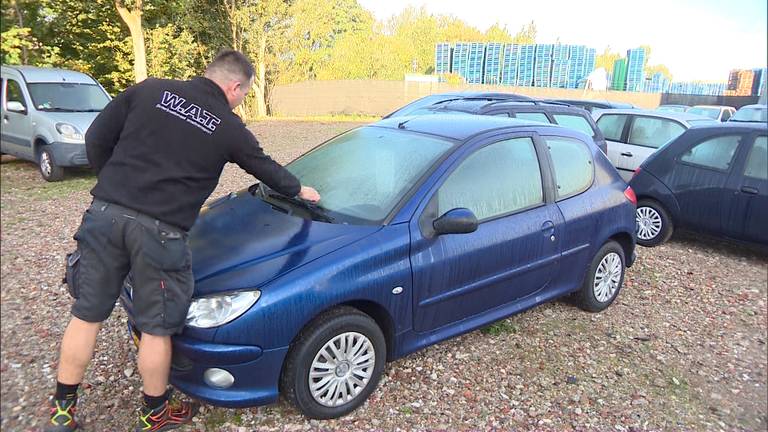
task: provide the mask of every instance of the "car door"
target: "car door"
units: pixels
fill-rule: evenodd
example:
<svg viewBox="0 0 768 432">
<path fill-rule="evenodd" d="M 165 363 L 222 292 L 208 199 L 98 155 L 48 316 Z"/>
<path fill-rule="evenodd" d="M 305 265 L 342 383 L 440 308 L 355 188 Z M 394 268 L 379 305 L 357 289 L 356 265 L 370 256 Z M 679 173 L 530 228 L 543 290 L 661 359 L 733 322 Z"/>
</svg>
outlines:
<svg viewBox="0 0 768 432">
<path fill-rule="evenodd" d="M 605 138 L 607 146 L 607 155 L 613 166 L 618 169 L 619 165 L 619 161 L 621 154 L 630 151 L 626 143 L 625 144 L 627 126 L 628 126 L 630 116 L 627 114 L 602 114 L 595 123 L 602 132 Z M 619 171 L 623 178 L 624 176 L 621 171 Z"/>
<path fill-rule="evenodd" d="M 551 198 L 548 174 L 541 169 L 542 150 L 532 134 L 522 135 L 518 134 L 489 139 L 453 162 L 429 193 L 428 201 L 411 223 L 411 258 L 414 286 L 414 329 L 418 332 L 427 332 L 534 294 L 544 289 L 558 271 L 559 245 L 562 216 Z M 480 222 L 477 231 L 466 234 L 435 235 L 430 227 L 437 217 L 454 208 L 468 208 L 474 212 Z"/>
<path fill-rule="evenodd" d="M 4 98 L 2 102 L 2 137 L 3 151 L 26 159 L 33 160 L 32 149 L 32 133 L 33 129 L 29 113 L 29 104 L 21 83 L 12 77 L 7 77 L 5 89 L 3 93 Z M 18 102 L 24 107 L 24 111 L 20 112 L 10 111 L 8 108 L 8 102 Z"/>
<path fill-rule="evenodd" d="M 768 181 L 768 140 L 766 135 L 753 135 L 742 142 L 742 147 L 747 155 L 744 164 L 738 169 L 734 169 L 725 191 L 724 197 L 726 201 L 722 211 L 722 223 L 725 234 L 731 237 L 743 240 L 768 244 Z"/>
<path fill-rule="evenodd" d="M 681 123 L 672 119 L 658 117 L 635 115 L 630 122 L 626 139 L 626 147 L 619 155 L 617 167 L 625 180 L 630 180 L 634 172 L 648 157 L 665 144 L 683 133 L 687 128 Z"/>
<path fill-rule="evenodd" d="M 727 133 L 714 136 L 710 135 L 692 143 L 676 157 L 674 167 L 668 174 L 664 182 L 674 194 L 680 209 L 679 223 L 690 228 L 721 233 L 721 214 L 726 196 L 725 186 L 733 167 L 733 163 L 739 144 L 743 137 L 744 133 Z"/>
</svg>

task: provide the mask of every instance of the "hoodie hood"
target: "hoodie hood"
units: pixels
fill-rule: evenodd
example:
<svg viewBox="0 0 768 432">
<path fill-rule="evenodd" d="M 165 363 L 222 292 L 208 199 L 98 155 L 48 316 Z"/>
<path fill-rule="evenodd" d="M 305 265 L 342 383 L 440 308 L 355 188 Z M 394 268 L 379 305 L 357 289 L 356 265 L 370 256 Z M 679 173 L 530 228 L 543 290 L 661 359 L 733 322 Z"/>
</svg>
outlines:
<svg viewBox="0 0 768 432">
<path fill-rule="evenodd" d="M 240 289 L 258 288 L 266 283 L 311 261 L 358 240 L 379 230 L 381 226 L 350 225 L 325 223 L 290 215 L 244 190 L 226 196 L 204 207 L 190 233 L 189 242 L 192 255 L 192 268 L 195 279 L 195 297 Z"/>
</svg>

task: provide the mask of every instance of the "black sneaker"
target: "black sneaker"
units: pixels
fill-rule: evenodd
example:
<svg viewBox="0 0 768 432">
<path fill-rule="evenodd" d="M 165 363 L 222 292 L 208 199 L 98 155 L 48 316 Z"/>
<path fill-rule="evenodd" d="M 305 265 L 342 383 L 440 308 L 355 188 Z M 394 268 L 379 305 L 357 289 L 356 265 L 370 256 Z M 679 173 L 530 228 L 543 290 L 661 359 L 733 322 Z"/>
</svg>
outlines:
<svg viewBox="0 0 768 432">
<path fill-rule="evenodd" d="M 139 422 L 134 431 L 137 432 L 154 432 L 170 430 L 180 427 L 181 425 L 190 423 L 197 412 L 199 408 L 199 404 L 195 402 L 185 401 L 168 401 L 153 410 L 143 405 L 139 414 Z"/>
<path fill-rule="evenodd" d="M 78 430 L 78 425 L 74 418 L 76 408 L 77 398 L 72 399 L 65 399 L 59 400 L 53 399 L 51 402 L 51 415 L 50 420 L 44 429 L 45 432 L 68 432 Z"/>
</svg>

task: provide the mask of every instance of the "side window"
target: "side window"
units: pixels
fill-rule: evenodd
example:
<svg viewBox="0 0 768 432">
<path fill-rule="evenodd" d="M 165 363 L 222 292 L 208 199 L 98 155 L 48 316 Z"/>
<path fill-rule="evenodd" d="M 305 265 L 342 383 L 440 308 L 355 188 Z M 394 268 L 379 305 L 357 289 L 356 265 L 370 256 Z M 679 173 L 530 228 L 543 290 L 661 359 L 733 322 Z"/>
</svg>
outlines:
<svg viewBox="0 0 768 432">
<path fill-rule="evenodd" d="M 3 78 L 0 78 L 0 103 L 4 104 L 3 105 L 4 107 L 5 97 L 5 81 L 7 81 Z"/>
<path fill-rule="evenodd" d="M 592 157 L 588 148 L 583 142 L 570 138 L 551 136 L 546 136 L 545 138 L 553 164 L 558 199 L 565 198 L 583 192 L 593 184 L 594 172 Z"/>
<path fill-rule="evenodd" d="M 768 138 L 764 135 L 756 138 L 747 160 L 744 175 L 750 177 L 764 180 L 768 180 Z"/>
<path fill-rule="evenodd" d="M 617 141 L 621 141 L 622 134 L 628 117 L 627 115 L 612 115 L 602 115 L 597 122 L 597 125 L 607 140 Z"/>
<path fill-rule="evenodd" d="M 629 132 L 628 143 L 643 146 L 654 148 L 659 148 L 684 132 L 685 128 L 677 122 L 668 119 L 638 116 L 635 119 Z"/>
<path fill-rule="evenodd" d="M 596 134 L 589 122 L 584 118 L 580 116 L 567 114 L 553 114 L 555 121 L 559 124 L 565 127 L 583 132 L 592 137 Z"/>
<path fill-rule="evenodd" d="M 7 85 L 6 96 L 7 96 L 6 103 L 7 108 L 7 102 L 15 101 L 21 103 L 26 109 L 27 107 L 21 88 L 20 84 L 14 80 L 10 79 L 7 81 Z"/>
<path fill-rule="evenodd" d="M 515 117 L 519 119 L 529 120 L 534 121 L 545 123 L 551 123 L 545 113 L 525 112 L 519 112 L 515 113 Z"/>
<path fill-rule="evenodd" d="M 696 144 L 680 157 L 680 161 L 708 168 L 712 168 L 720 170 L 729 170 L 734 155 L 741 139 L 741 135 L 728 135 L 711 138 Z"/>
<path fill-rule="evenodd" d="M 480 221 L 493 217 L 521 210 L 544 202 L 540 169 L 532 138 L 514 138 L 486 146 L 467 157 L 449 176 L 438 191 L 438 214 L 442 215 L 449 210 L 461 207 L 470 209 Z"/>
<path fill-rule="evenodd" d="M 510 117 L 508 112 L 500 111 L 496 111 L 498 112 L 492 112 L 487 115 L 493 116 L 496 116 L 508 118 Z"/>
</svg>

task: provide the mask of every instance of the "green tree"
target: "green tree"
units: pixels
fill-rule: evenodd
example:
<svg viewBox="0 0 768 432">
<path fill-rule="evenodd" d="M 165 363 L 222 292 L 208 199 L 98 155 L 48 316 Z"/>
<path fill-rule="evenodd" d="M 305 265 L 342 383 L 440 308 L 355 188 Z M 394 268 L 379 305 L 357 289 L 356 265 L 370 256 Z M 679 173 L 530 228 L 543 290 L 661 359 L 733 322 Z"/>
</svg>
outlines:
<svg viewBox="0 0 768 432">
<path fill-rule="evenodd" d="M 164 26 L 156 27 L 147 31 L 147 41 L 148 75 L 153 77 L 179 79 L 188 79 L 198 74 L 198 70 L 195 66 L 195 61 L 198 54 L 198 47 L 192 35 L 186 30 L 179 30 L 173 23 Z"/>
<path fill-rule="evenodd" d="M 522 44 L 534 44 L 536 40 L 537 35 L 537 31 L 536 26 L 534 21 L 531 22 L 523 26 L 520 31 L 517 32 L 513 38 L 513 43 Z"/>
<path fill-rule="evenodd" d="M 490 27 L 485 33 L 485 40 L 488 42 L 513 43 L 514 39 L 512 35 L 507 30 L 506 26 L 502 26 L 497 22 Z"/>
<path fill-rule="evenodd" d="M 614 62 L 620 58 L 622 58 L 620 54 L 612 51 L 609 45 L 604 50 L 602 54 L 598 54 L 595 58 L 595 68 L 604 68 L 609 75 L 613 72 Z"/>
</svg>

